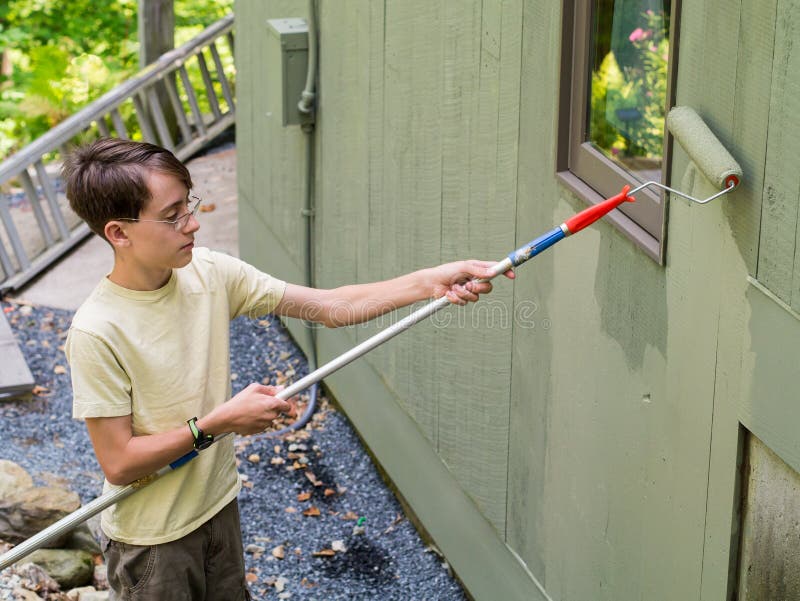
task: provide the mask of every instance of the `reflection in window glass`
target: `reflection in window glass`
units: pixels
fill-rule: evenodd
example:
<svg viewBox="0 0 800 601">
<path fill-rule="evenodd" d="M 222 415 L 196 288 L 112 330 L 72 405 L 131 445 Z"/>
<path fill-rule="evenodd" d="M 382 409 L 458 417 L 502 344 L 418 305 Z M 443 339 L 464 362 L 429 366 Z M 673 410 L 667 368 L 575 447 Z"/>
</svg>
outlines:
<svg viewBox="0 0 800 601">
<path fill-rule="evenodd" d="M 667 90 L 669 47 L 670 0 L 594 0 L 593 15 L 591 74 L 587 140 L 606 156 L 643 181 L 661 179 L 661 170 Z"/>
</svg>

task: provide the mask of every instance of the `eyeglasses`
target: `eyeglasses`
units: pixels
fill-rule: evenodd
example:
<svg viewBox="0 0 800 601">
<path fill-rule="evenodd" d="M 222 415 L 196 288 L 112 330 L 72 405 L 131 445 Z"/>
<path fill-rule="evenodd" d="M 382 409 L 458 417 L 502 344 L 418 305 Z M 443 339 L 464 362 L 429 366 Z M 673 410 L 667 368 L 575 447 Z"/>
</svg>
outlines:
<svg viewBox="0 0 800 601">
<path fill-rule="evenodd" d="M 119 221 L 142 222 L 164 223 L 172 225 L 177 232 L 185 228 L 188 221 L 191 216 L 196 216 L 196 215 L 203 200 L 199 197 L 191 194 L 185 201 L 188 211 L 184 214 L 179 216 L 175 219 L 171 220 L 159 220 L 132 218 L 118 218 Z"/>
</svg>

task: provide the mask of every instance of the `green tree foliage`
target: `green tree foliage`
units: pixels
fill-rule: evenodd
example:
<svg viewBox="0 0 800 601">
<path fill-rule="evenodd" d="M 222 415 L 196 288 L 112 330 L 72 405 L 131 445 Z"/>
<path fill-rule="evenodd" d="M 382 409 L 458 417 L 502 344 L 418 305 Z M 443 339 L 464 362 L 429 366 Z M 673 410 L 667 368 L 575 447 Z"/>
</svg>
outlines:
<svg viewBox="0 0 800 601">
<path fill-rule="evenodd" d="M 640 157 L 657 161 L 661 159 L 663 142 L 668 74 L 669 42 L 669 14 L 648 10 L 635 16 L 631 30 L 620 28 L 624 34 L 615 44 L 606 39 L 600 46 L 603 60 L 592 71 L 591 86 L 590 138 L 599 148 L 617 158 Z"/>
<path fill-rule="evenodd" d="M 0 72 L 0 158 L 7 156 L 43 134 L 64 119 L 136 73 L 138 68 L 137 0 L 0 0 L 0 49 L 4 65 Z M 176 44 L 180 44 L 232 10 L 233 0 L 175 0 Z"/>
</svg>

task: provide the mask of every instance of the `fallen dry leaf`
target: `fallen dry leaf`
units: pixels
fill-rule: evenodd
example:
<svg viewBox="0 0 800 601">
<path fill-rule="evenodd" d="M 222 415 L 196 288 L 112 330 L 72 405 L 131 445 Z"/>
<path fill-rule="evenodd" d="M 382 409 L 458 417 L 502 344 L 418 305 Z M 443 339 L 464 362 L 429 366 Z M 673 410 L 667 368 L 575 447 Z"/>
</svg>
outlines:
<svg viewBox="0 0 800 601">
<path fill-rule="evenodd" d="M 353 512 L 349 511 L 343 515 L 341 519 L 348 520 L 358 520 L 359 516 Z"/>
<path fill-rule="evenodd" d="M 312 506 L 307 509 L 308 510 L 303 511 L 303 515 L 309 517 L 314 517 L 322 515 L 320 511 L 317 507 L 313 506 Z"/>
<path fill-rule="evenodd" d="M 285 512 L 290 513 L 296 513 L 298 510 L 295 508 L 290 506 L 285 508 Z"/>
<path fill-rule="evenodd" d="M 260 455 L 254 453 L 248 456 L 248 460 L 252 463 L 259 463 L 261 458 L 260 459 Z"/>
<path fill-rule="evenodd" d="M 335 494 L 337 492 L 330 488 L 326 488 L 324 491 L 324 495 L 325 497 L 329 497 Z"/>
<path fill-rule="evenodd" d="M 271 465 L 281 465 L 285 463 L 284 459 L 280 457 L 272 457 L 270 461 Z"/>
<path fill-rule="evenodd" d="M 284 545 L 279 545 L 272 549 L 271 553 L 274 558 L 278 559 L 284 559 L 285 555 Z"/>
<path fill-rule="evenodd" d="M 323 483 L 319 480 L 317 478 L 314 473 L 310 471 L 305 471 L 305 475 L 314 486 L 317 487 L 322 486 Z"/>
<path fill-rule="evenodd" d="M 322 549 L 322 550 L 314 552 L 312 555 L 315 557 L 330 557 L 335 556 L 336 552 L 332 549 Z"/>
<path fill-rule="evenodd" d="M 47 396 L 47 394 L 51 391 L 46 387 L 38 385 L 37 385 L 32 389 L 32 394 L 38 396 Z"/>
<path fill-rule="evenodd" d="M 311 492 L 303 492 L 297 495 L 298 502 L 299 501 L 305 501 L 309 500 L 311 496 Z"/>
<path fill-rule="evenodd" d="M 251 584 L 257 582 L 258 578 L 257 574 L 251 573 L 253 572 L 248 572 L 246 575 L 246 581 Z"/>
<path fill-rule="evenodd" d="M 66 374 L 67 371 L 65 367 L 60 365 L 56 365 L 54 368 L 53 372 L 58 375 L 61 375 Z"/>
<path fill-rule="evenodd" d="M 207 203 L 205 204 L 201 204 L 199 208 L 200 212 L 213 212 L 216 208 L 216 207 L 215 203 Z"/>
</svg>

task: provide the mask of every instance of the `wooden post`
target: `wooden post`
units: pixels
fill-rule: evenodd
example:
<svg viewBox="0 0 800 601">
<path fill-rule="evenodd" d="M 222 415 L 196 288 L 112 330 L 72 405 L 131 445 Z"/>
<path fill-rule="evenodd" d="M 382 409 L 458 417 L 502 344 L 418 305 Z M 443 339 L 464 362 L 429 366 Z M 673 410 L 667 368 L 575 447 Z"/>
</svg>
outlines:
<svg viewBox="0 0 800 601">
<path fill-rule="evenodd" d="M 139 0 L 138 25 L 140 48 L 140 68 L 144 68 L 166 52 L 174 48 L 174 0 Z"/>
<path fill-rule="evenodd" d="M 174 0 L 138 0 L 138 36 L 140 45 L 139 60 L 141 69 L 154 62 L 163 54 L 174 49 L 174 31 L 175 27 L 174 8 Z M 165 117 L 170 135 L 174 141 L 178 133 L 177 119 L 172 110 L 167 91 L 163 83 L 159 83 L 154 86 L 157 98 Z M 146 113 L 152 127 L 153 122 L 150 110 Z M 161 140 L 162 145 L 166 145 L 164 140 Z"/>
</svg>

